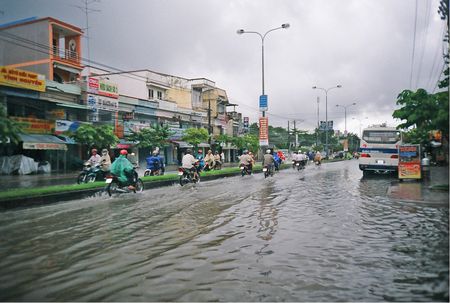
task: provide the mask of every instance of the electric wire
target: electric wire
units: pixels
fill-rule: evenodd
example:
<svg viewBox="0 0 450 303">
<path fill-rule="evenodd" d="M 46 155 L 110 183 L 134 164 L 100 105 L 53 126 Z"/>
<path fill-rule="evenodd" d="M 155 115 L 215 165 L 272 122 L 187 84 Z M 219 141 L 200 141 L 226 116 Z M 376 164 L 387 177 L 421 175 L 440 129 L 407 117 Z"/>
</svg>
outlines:
<svg viewBox="0 0 450 303">
<path fill-rule="evenodd" d="M 412 90 L 412 82 L 414 67 L 415 48 L 416 40 L 417 22 L 418 1 L 419 0 L 416 0 L 415 3 L 415 7 L 414 26 L 414 33 L 413 37 L 412 54 L 411 64 L 410 77 L 410 81 L 409 85 Z"/>
<path fill-rule="evenodd" d="M 421 49 L 419 63 L 416 79 L 416 87 L 419 87 L 419 83 L 420 79 L 422 66 L 423 62 L 424 54 L 428 44 L 427 42 L 428 38 L 429 23 L 431 12 L 431 0 L 426 0 L 425 22 L 425 31 L 423 41 L 424 39 L 424 43 L 420 43 L 418 44 L 422 46 Z"/>
</svg>

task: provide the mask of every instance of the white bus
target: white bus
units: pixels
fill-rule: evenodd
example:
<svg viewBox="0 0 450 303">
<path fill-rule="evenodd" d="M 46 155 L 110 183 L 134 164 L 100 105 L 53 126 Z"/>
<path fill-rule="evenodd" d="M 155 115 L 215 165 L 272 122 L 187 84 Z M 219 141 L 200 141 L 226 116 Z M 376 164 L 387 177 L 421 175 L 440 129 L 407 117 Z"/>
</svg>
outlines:
<svg viewBox="0 0 450 303">
<path fill-rule="evenodd" d="M 359 150 L 360 154 L 359 161 L 359 168 L 364 172 L 372 171 L 381 172 L 393 172 L 398 171 L 398 149 L 402 139 L 401 132 L 394 127 L 387 127 L 385 123 L 381 125 L 374 125 L 364 129 L 362 133 L 362 137 L 360 141 L 360 146 Z"/>
</svg>

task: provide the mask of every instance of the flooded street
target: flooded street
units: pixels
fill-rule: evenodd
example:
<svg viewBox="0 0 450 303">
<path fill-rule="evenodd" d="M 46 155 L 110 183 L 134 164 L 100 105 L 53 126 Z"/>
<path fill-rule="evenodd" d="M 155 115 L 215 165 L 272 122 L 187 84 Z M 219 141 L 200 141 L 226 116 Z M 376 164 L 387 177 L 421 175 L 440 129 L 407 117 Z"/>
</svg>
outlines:
<svg viewBox="0 0 450 303">
<path fill-rule="evenodd" d="M 449 265 L 449 223 L 448 192 L 426 192 L 419 183 L 398 183 L 395 178 L 380 176 L 363 179 L 356 161 L 343 161 L 315 167 L 311 164 L 301 173 L 290 169 L 279 172 L 274 178 L 264 179 L 262 174 L 243 177 L 231 177 L 184 187 L 176 186 L 147 190 L 140 194 L 131 194 L 112 197 L 91 198 L 38 207 L 0 212 L 0 300 L 6 301 L 331 301 L 448 301 Z"/>
</svg>

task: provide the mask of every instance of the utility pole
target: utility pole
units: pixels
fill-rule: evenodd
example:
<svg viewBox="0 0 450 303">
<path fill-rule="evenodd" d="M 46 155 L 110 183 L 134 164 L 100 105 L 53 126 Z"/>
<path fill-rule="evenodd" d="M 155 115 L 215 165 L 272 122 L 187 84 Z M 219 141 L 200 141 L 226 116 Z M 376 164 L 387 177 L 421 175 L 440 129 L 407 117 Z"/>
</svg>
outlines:
<svg viewBox="0 0 450 303">
<path fill-rule="evenodd" d="M 298 144 L 298 133 L 296 127 L 296 122 L 295 120 L 293 121 L 294 125 L 295 139 L 295 147 L 297 150 Z"/>
<path fill-rule="evenodd" d="M 288 119 L 288 125 L 287 129 L 288 137 L 288 150 L 290 153 L 290 146 L 291 148 L 290 143 L 290 124 L 289 126 L 290 121 Z"/>
<path fill-rule="evenodd" d="M 90 45 L 89 24 L 89 13 L 96 12 L 101 12 L 101 10 L 88 8 L 90 7 L 88 6 L 96 2 L 100 2 L 100 0 L 84 0 L 83 2 L 84 6 L 73 5 L 73 6 L 78 8 L 83 12 L 85 13 L 86 22 L 86 26 L 85 31 L 86 29 L 86 36 L 85 34 L 87 45 L 87 59 L 89 66 L 91 65 L 90 54 Z M 88 67 L 88 74 L 90 74 L 90 67 Z"/>
<path fill-rule="evenodd" d="M 211 145 L 212 126 L 211 125 L 211 99 L 208 99 L 208 129 L 209 137 L 208 141 L 210 142 L 207 142 Z"/>
<path fill-rule="evenodd" d="M 321 98 L 317 97 L 317 123 L 316 140 L 316 146 L 320 145 L 319 144 L 319 131 L 320 123 L 319 118 L 320 120 L 319 115 L 319 105 L 320 99 Z"/>
</svg>

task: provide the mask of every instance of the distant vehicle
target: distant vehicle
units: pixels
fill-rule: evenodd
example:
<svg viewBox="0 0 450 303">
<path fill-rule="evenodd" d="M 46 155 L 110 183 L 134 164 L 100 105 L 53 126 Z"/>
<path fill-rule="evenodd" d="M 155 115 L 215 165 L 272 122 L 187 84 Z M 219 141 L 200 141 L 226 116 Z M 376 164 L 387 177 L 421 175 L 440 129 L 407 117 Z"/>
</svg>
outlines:
<svg viewBox="0 0 450 303">
<path fill-rule="evenodd" d="M 401 132 L 394 127 L 389 127 L 384 124 L 380 125 L 375 125 L 364 129 L 362 133 L 362 137 L 360 141 L 360 146 L 359 151 L 360 155 L 359 160 L 359 168 L 365 173 L 372 171 L 373 172 L 394 172 L 398 171 L 398 148 L 402 141 Z"/>
</svg>

